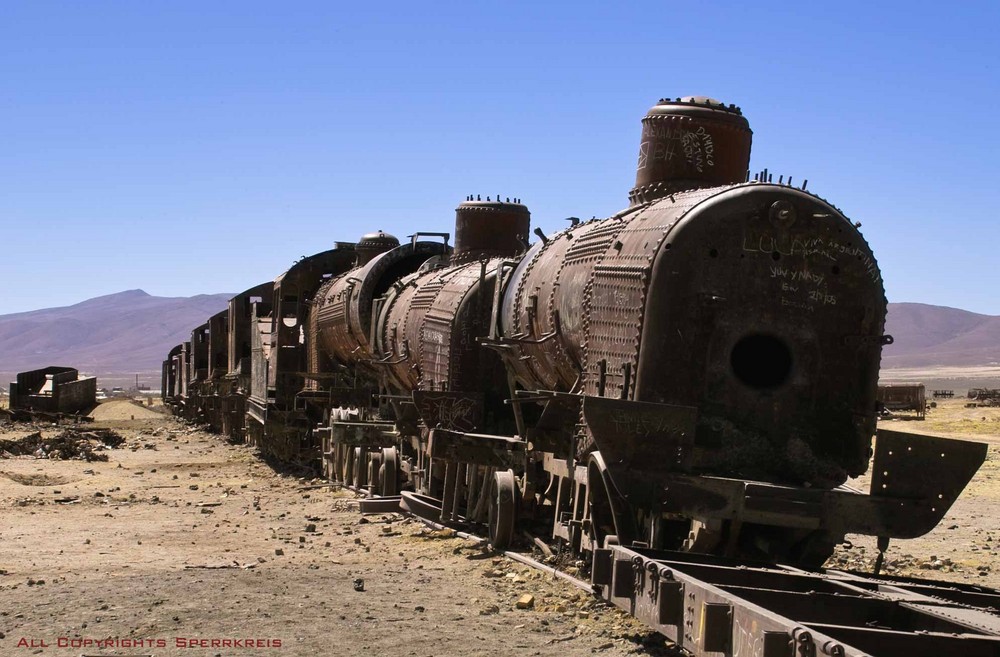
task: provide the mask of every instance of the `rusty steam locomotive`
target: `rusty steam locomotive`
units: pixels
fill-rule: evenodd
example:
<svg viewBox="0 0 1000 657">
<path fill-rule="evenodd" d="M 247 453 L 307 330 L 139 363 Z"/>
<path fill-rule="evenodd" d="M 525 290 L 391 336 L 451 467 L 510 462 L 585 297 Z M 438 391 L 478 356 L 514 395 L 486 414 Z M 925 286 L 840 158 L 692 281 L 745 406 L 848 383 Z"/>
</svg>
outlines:
<svg viewBox="0 0 1000 657">
<path fill-rule="evenodd" d="M 936 525 L 985 458 L 984 445 L 880 431 L 874 448 L 877 386 L 886 307 L 880 270 L 862 234 L 836 207 L 782 177 L 748 173 L 752 131 L 738 107 L 697 97 L 660 100 L 643 119 L 637 178 L 628 207 L 610 218 L 579 222 L 530 244 L 530 211 L 516 199 L 469 197 L 458 206 L 453 249 L 446 234 L 417 233 L 404 243 L 380 231 L 304 259 L 276 279 L 244 291 L 172 351 L 163 365 L 163 398 L 182 416 L 203 421 L 232 439 L 248 441 L 273 460 L 314 460 L 328 477 L 385 495 L 402 494 L 406 508 L 439 521 L 486 526 L 495 547 L 506 547 L 526 526 L 579 552 L 602 556 L 615 544 L 817 567 L 848 532 L 888 538 L 920 536 Z M 844 484 L 867 471 L 874 455 L 872 489 L 867 495 Z"/>
</svg>

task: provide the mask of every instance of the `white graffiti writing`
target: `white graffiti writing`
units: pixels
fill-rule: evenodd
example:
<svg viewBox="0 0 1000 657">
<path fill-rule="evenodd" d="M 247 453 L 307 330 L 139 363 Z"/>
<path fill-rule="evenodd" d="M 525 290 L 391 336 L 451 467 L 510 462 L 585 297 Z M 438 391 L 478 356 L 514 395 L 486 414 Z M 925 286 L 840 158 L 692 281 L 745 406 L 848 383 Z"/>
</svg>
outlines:
<svg viewBox="0 0 1000 657">
<path fill-rule="evenodd" d="M 825 276 L 807 271 L 795 271 L 773 265 L 770 269 L 771 277 L 782 279 L 791 283 L 805 283 L 819 286 L 823 284 L 825 280 Z"/>
<path fill-rule="evenodd" d="M 682 154 L 686 162 L 699 172 L 703 172 L 705 168 L 714 166 L 714 143 L 712 135 L 702 126 L 694 131 L 685 130 L 674 126 L 666 126 L 647 124 L 644 129 L 637 167 L 641 170 L 652 163 L 669 161 Z"/>
<path fill-rule="evenodd" d="M 831 262 L 840 262 L 851 257 L 860 262 L 861 266 L 872 280 L 877 283 L 882 280 L 876 263 L 865 248 L 820 238 L 804 239 L 764 234 L 748 234 L 744 235 L 742 247 L 744 252 L 783 256 L 801 256 L 805 258 L 821 258 Z M 776 272 L 772 269 L 772 277 L 785 277 Z"/>
</svg>

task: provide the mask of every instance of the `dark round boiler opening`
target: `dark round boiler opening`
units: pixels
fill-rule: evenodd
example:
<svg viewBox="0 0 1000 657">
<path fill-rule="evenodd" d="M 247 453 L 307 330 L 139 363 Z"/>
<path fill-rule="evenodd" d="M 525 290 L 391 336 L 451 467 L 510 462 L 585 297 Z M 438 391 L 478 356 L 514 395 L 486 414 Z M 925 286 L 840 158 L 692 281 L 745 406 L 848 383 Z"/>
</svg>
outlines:
<svg viewBox="0 0 1000 657">
<path fill-rule="evenodd" d="M 734 345 L 730 359 L 733 372 L 740 381 L 751 388 L 760 389 L 776 388 L 784 383 L 789 377 L 792 366 L 791 352 L 785 342 L 775 336 L 763 334 L 751 334 L 742 338 Z"/>
</svg>

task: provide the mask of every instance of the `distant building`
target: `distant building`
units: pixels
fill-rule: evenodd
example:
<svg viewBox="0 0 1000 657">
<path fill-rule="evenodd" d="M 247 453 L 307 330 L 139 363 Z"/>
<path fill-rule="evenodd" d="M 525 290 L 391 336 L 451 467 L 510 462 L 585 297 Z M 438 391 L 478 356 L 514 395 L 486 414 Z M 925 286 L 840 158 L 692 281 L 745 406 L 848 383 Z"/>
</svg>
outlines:
<svg viewBox="0 0 1000 657">
<path fill-rule="evenodd" d="M 10 408 L 47 412 L 72 413 L 87 410 L 96 403 L 97 382 L 95 377 L 80 377 L 77 369 L 66 367 L 52 366 L 42 369 L 18 373 L 15 381 L 10 384 Z"/>
</svg>

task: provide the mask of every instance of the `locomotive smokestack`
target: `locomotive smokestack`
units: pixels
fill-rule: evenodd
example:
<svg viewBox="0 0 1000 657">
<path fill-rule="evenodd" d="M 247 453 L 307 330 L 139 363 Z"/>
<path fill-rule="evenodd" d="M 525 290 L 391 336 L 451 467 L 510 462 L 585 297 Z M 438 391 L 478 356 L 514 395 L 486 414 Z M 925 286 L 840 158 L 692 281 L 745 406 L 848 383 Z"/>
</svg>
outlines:
<svg viewBox="0 0 1000 657">
<path fill-rule="evenodd" d="M 500 201 L 482 201 L 474 200 L 470 199 L 460 204 L 456 210 L 455 241 L 452 262 L 457 263 L 468 262 L 484 258 L 514 256 L 520 253 L 525 249 L 528 239 L 530 227 L 530 214 L 527 207 L 518 202 Z"/>
<path fill-rule="evenodd" d="M 632 205 L 648 202 L 678 191 L 744 182 L 749 165 L 752 132 L 746 119 L 738 108 L 706 97 L 687 97 L 674 100 L 662 98 L 644 117 L 638 161 L 636 183 L 629 196 Z"/>
<path fill-rule="evenodd" d="M 363 235 L 356 245 L 357 256 L 356 265 L 363 266 L 376 256 L 399 246 L 400 244 L 399 240 L 394 236 L 379 230 L 379 231 Z"/>
</svg>

